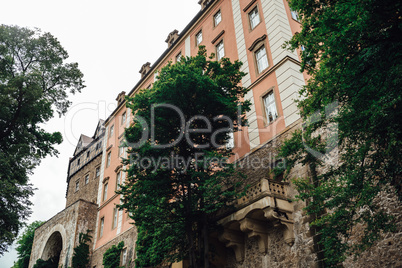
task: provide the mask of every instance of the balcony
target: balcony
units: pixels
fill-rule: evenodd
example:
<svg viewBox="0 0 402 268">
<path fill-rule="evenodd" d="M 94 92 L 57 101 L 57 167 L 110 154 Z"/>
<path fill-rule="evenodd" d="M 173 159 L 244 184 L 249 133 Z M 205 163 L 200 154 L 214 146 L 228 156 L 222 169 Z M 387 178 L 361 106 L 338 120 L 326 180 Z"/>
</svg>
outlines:
<svg viewBox="0 0 402 268">
<path fill-rule="evenodd" d="M 276 182 L 265 179 L 262 179 L 255 183 L 248 188 L 246 194 L 235 202 L 236 211 L 230 215 L 218 221 L 219 224 L 224 227 L 223 233 L 219 236 L 219 240 L 225 243 L 226 247 L 233 248 L 237 261 L 244 261 L 245 241 L 246 237 L 250 238 L 254 237 L 257 238 L 258 245 L 260 253 L 266 253 L 268 249 L 268 231 L 275 227 L 279 232 L 283 232 L 283 239 L 289 246 L 293 245 L 295 239 L 293 229 L 293 205 L 289 199 L 287 191 L 288 185 L 282 182 Z"/>
</svg>

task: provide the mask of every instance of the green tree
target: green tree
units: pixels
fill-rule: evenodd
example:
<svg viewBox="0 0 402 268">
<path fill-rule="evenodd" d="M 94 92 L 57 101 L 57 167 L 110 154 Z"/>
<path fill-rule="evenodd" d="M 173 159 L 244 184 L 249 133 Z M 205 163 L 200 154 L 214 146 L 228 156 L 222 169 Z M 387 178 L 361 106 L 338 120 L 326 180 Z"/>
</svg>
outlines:
<svg viewBox="0 0 402 268">
<path fill-rule="evenodd" d="M 88 234 L 92 231 L 88 229 L 86 233 L 80 233 L 79 236 L 79 244 L 78 246 L 74 248 L 74 252 L 72 260 L 72 267 L 75 268 L 87 268 L 90 260 L 89 257 L 90 250 L 89 252 L 89 246 L 87 243 L 91 241 L 92 237 L 92 236 Z"/>
<path fill-rule="evenodd" d="M 120 266 L 120 259 L 121 253 L 124 247 L 124 241 L 121 241 L 117 246 L 115 245 L 106 250 L 103 256 L 103 262 L 104 268 L 119 268 Z"/>
<path fill-rule="evenodd" d="M 33 187 L 28 181 L 28 176 L 44 157 L 50 155 L 57 155 L 57 151 L 53 146 L 62 142 L 61 132 L 49 133 L 40 127 L 53 117 L 53 112 L 57 111 L 60 115 L 66 112 L 71 103 L 67 99 L 68 92 L 75 93 L 83 88 L 83 75 L 78 68 L 78 63 L 64 63 L 69 56 L 57 39 L 49 33 L 42 33 L 38 30 L 32 30 L 15 26 L 0 25 L 0 256 L 4 253 L 17 235 L 24 221 L 31 214 L 29 197 L 33 194 Z"/>
<path fill-rule="evenodd" d="M 30 256 L 34 238 L 35 229 L 42 225 L 45 222 L 39 221 L 34 221 L 34 222 L 28 225 L 24 231 L 19 237 L 16 243 L 17 245 L 16 250 L 18 254 L 18 260 L 14 263 L 13 267 L 16 268 L 27 268 L 29 264 Z"/>
<path fill-rule="evenodd" d="M 34 265 L 33 268 L 57 268 L 58 264 L 54 258 L 51 258 L 45 261 L 42 259 L 38 259 Z"/>
<path fill-rule="evenodd" d="M 237 61 L 233 63 L 228 59 L 223 59 L 219 62 L 206 59 L 206 49 L 201 46 L 197 57 L 185 58 L 173 65 L 169 64 L 162 69 L 157 80 L 151 89 L 143 90 L 130 99 L 127 106 L 132 109 L 136 121 L 125 133 L 130 149 L 130 158 L 123 162 L 130 165 L 127 182 L 121 189 L 123 204 L 121 208 L 129 211 L 136 223 L 139 233 L 136 265 L 140 267 L 153 266 L 164 262 L 169 263 L 188 258 L 192 267 L 208 267 L 209 244 L 208 233 L 214 222 L 212 215 L 236 197 L 242 178 L 227 161 L 232 149 L 225 146 L 231 131 L 237 132 L 245 122 L 245 113 L 251 104 L 247 101 L 240 101 L 248 91 L 239 85 L 244 74 L 240 71 L 241 63 Z M 145 136 L 150 132 L 150 138 Z"/>
<path fill-rule="evenodd" d="M 301 15 L 302 30 L 292 38 L 288 45 L 291 50 L 303 46 L 302 61 L 302 71 L 306 70 L 312 76 L 307 85 L 300 91 L 306 98 L 299 103 L 301 114 L 305 123 L 303 131 L 297 131 L 282 147 L 280 153 L 288 163 L 288 170 L 299 162 L 309 166 L 312 175 L 308 180 L 296 180 L 301 199 L 307 201 L 307 211 L 313 218 L 313 227 L 318 231 L 317 244 L 323 251 L 322 261 L 325 266 L 336 266 L 351 254 L 356 254 L 368 248 L 379 238 L 381 233 L 394 230 L 393 218 L 382 209 L 375 200 L 382 190 L 395 191 L 401 199 L 402 152 L 402 104 L 401 84 L 402 74 L 401 11 L 402 2 L 390 0 L 335 1 L 313 0 L 290 0 L 290 7 Z M 352 229 L 359 224 L 363 229 L 360 241 L 350 241 Z M 334 165 L 327 161 L 326 156 L 334 157 L 339 162 Z"/>
</svg>

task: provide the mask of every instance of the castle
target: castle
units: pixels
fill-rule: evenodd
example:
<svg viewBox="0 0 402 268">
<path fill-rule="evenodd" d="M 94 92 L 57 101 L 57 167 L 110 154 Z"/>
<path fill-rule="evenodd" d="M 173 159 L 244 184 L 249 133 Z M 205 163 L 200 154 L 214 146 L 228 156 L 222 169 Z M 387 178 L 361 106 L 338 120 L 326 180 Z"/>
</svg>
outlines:
<svg viewBox="0 0 402 268">
<path fill-rule="evenodd" d="M 215 267 L 317 267 L 317 248 L 313 243 L 314 234 L 309 228 L 309 221 L 302 209 L 304 205 L 300 202 L 291 201 L 297 193 L 289 183 L 274 181 L 270 172 L 276 145 L 294 130 L 301 127 L 301 120 L 294 100 L 298 97 L 298 91 L 306 83 L 308 76 L 300 71 L 300 51 L 288 51 L 281 46 L 300 30 L 298 15 L 290 9 L 286 0 L 199 0 L 201 10 L 180 33 L 175 29 L 166 38 L 167 48 L 155 63 L 145 63 L 140 70 L 141 78 L 129 93 L 122 92 L 116 97 L 117 107 L 107 119 L 100 120 L 92 137 L 81 135 L 73 156 L 69 162 L 67 181 L 66 208 L 36 230 L 29 267 L 33 267 L 37 259 L 41 258 L 45 260 L 55 256 L 60 267 L 71 267 L 73 250 L 78 244 L 79 234 L 92 229 L 90 267 L 101 267 L 104 251 L 122 241 L 126 242 L 121 254 L 120 266 L 134 267 L 136 239 L 137 233 L 132 221 L 124 211 L 119 211 L 116 206 L 120 203 L 120 196 L 114 192 L 120 183 L 124 182 L 126 176 L 120 159 L 128 154 L 120 145 L 124 140 L 124 130 L 132 121 L 132 114 L 125 104 L 125 95 L 133 96 L 138 90 L 151 87 L 157 76 L 158 71 L 170 61 L 174 63 L 184 56 L 196 56 L 199 44 L 205 46 L 208 53 L 215 53 L 217 61 L 224 57 L 243 62 L 242 71 L 247 74 L 242 81 L 242 86 L 251 89 L 245 98 L 251 102 L 251 109 L 247 114 L 248 126 L 233 135 L 233 151 L 243 171 L 248 177 L 249 189 L 245 197 L 238 201 L 236 212 L 218 221 L 225 231 L 216 239 L 218 260 L 214 263 Z M 306 175 L 307 170 L 301 166 L 294 170 L 292 175 L 301 177 Z M 175 268 L 187 267 L 184 261 L 170 265 Z M 249 164 L 256 160 L 261 162 L 260 168 L 254 168 Z M 388 254 L 383 252 L 377 256 Z"/>
</svg>

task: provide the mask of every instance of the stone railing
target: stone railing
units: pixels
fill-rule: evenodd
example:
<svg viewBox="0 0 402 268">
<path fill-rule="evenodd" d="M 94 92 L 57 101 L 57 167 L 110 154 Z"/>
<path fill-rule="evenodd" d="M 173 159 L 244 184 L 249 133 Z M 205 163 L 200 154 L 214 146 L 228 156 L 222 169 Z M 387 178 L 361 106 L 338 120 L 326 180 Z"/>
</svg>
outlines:
<svg viewBox="0 0 402 268">
<path fill-rule="evenodd" d="M 267 196 L 270 196 L 286 200 L 288 199 L 287 194 L 287 185 L 282 182 L 278 182 L 270 181 L 266 179 L 263 179 L 251 185 L 247 190 L 245 195 L 237 200 L 235 206 L 240 207 L 247 205 L 257 200 Z"/>
<path fill-rule="evenodd" d="M 228 216 L 218 221 L 219 224 L 225 228 L 219 239 L 228 247 L 232 248 L 235 253 L 237 261 L 241 261 L 244 259 L 245 245 L 245 235 L 250 238 L 253 237 L 257 238 L 259 249 L 261 253 L 266 253 L 268 249 L 268 234 L 270 229 L 277 228 L 283 232 L 283 236 L 284 242 L 290 246 L 294 244 L 293 219 L 293 205 L 290 200 L 287 193 L 288 187 L 286 183 L 271 181 L 263 179 L 251 185 L 250 185 L 246 192 L 246 194 L 235 202 L 236 211 Z"/>
</svg>

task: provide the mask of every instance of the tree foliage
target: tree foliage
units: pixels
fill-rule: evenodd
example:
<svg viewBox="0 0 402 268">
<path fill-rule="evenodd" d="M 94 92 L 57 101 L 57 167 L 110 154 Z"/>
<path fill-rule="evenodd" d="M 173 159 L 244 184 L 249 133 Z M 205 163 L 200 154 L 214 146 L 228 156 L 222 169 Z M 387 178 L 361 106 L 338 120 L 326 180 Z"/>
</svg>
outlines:
<svg viewBox="0 0 402 268">
<path fill-rule="evenodd" d="M 18 260 L 14 263 L 13 268 L 28 268 L 34 237 L 36 227 L 37 228 L 43 224 L 45 222 L 41 221 L 34 221 L 34 222 L 28 225 L 22 234 L 18 237 L 16 250 L 18 254 Z"/>
<path fill-rule="evenodd" d="M 87 268 L 90 260 L 89 257 L 90 250 L 89 252 L 89 246 L 87 243 L 91 241 L 92 237 L 89 233 L 92 231 L 88 229 L 86 233 L 80 233 L 79 236 L 79 244 L 78 246 L 74 248 L 74 253 L 72 259 L 72 267 L 75 268 Z"/>
<path fill-rule="evenodd" d="M 38 259 L 34 265 L 33 268 L 58 268 L 58 264 L 56 259 L 55 258 L 51 258 L 47 260 L 46 261 L 42 259 Z"/>
<path fill-rule="evenodd" d="M 124 132 L 130 149 L 130 157 L 123 163 L 130 164 L 126 185 L 122 186 L 123 202 L 122 208 L 127 210 L 135 221 L 139 232 L 137 243 L 137 256 L 136 265 L 140 267 L 153 266 L 164 261 L 168 263 L 188 258 L 192 267 L 208 267 L 209 242 L 207 234 L 214 222 L 211 215 L 236 197 L 242 178 L 227 161 L 232 152 L 225 145 L 231 131 L 236 132 L 246 122 L 244 116 L 250 105 L 249 101 L 240 101 L 248 90 L 238 85 L 245 74 L 240 71 L 241 63 L 237 61 L 233 63 L 228 59 L 223 59 L 219 62 L 207 59 L 205 48 L 201 47 L 196 57 L 186 58 L 175 64 L 170 63 L 161 70 L 157 80 L 151 89 L 143 90 L 130 99 L 128 105 L 135 115 L 134 124 Z M 150 132 L 150 137 L 142 139 L 142 144 L 138 143 L 146 132 Z"/>
<path fill-rule="evenodd" d="M 15 26 L 0 25 L 0 256 L 14 240 L 22 226 L 22 221 L 29 217 L 31 203 L 28 198 L 33 194 L 32 185 L 28 183 L 28 176 L 39 163 L 41 159 L 48 155 L 57 155 L 57 151 L 53 146 L 62 142 L 61 132 L 49 133 L 40 127 L 53 117 L 53 112 L 57 111 L 60 115 L 66 112 L 71 103 L 67 99 L 68 92 L 72 93 L 79 92 L 83 87 L 82 73 L 79 71 L 77 63 L 64 63 L 69 56 L 57 39 L 49 33 L 42 33 L 38 30 L 32 30 Z"/>
<path fill-rule="evenodd" d="M 106 250 L 103 256 L 103 262 L 104 268 L 119 268 L 120 266 L 120 259 L 121 253 L 124 247 L 124 241 L 121 241 L 117 246 L 115 245 Z"/>
<path fill-rule="evenodd" d="M 301 15 L 302 30 L 292 38 L 288 45 L 291 50 L 304 45 L 302 56 L 302 70 L 307 70 L 311 77 L 307 85 L 299 92 L 307 98 L 298 103 L 305 123 L 303 131 L 298 131 L 281 147 L 281 154 L 288 161 L 288 170 L 299 162 L 309 166 L 311 173 L 310 180 L 296 180 L 301 199 L 307 201 L 307 212 L 315 217 L 313 224 L 319 232 L 319 244 L 324 254 L 324 261 L 327 266 L 334 266 L 340 263 L 350 254 L 356 254 L 369 247 L 380 237 L 381 232 L 394 230 L 392 218 L 374 201 L 377 195 L 391 184 L 401 198 L 402 154 L 402 106 L 401 81 L 402 77 L 401 2 L 390 0 L 330 1 L 317 0 L 290 0 L 290 7 Z M 349 241 L 353 228 L 358 225 L 363 228 L 363 235 L 360 241 Z M 328 155 L 339 161 L 335 164 L 328 161 Z"/>
</svg>

